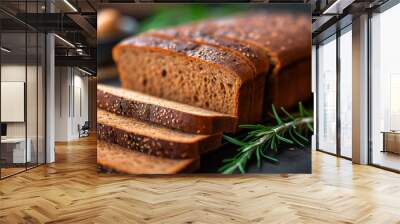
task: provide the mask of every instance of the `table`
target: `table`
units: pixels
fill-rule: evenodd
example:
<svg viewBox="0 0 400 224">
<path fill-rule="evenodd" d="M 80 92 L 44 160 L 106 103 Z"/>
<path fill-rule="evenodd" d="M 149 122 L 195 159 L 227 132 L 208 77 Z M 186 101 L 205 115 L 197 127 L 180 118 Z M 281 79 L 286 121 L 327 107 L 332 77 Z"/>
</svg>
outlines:
<svg viewBox="0 0 400 224">
<path fill-rule="evenodd" d="M 3 138 L 5 139 L 1 139 L 1 147 L 2 153 L 1 151 L 2 159 L 6 159 L 6 163 L 22 163 L 31 162 L 31 148 L 32 142 L 30 138 L 24 139 L 26 138 Z M 26 153 L 25 152 L 25 145 L 27 142 Z"/>
<path fill-rule="evenodd" d="M 398 154 L 400 154 L 400 131 L 384 131 L 380 133 L 384 134 L 383 135 L 383 151 L 381 152 L 390 152 Z"/>
</svg>

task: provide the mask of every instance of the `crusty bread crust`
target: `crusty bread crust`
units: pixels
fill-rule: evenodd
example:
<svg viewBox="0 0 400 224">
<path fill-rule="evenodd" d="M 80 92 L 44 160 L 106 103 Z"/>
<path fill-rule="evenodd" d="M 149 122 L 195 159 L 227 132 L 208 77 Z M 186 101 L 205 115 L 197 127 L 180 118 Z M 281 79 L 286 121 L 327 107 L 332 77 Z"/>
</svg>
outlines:
<svg viewBox="0 0 400 224">
<path fill-rule="evenodd" d="M 181 159 L 170 159 L 157 157 L 138 152 L 133 151 L 122 147 L 115 144 L 111 144 L 103 141 L 97 141 L 97 163 L 103 167 L 103 168 L 110 169 L 120 172 L 130 174 L 174 174 L 182 172 L 189 172 L 193 171 L 198 168 L 199 164 L 199 158 Z"/>
<path fill-rule="evenodd" d="M 207 33 L 219 36 L 226 36 L 234 39 L 253 43 L 257 45 L 262 46 L 266 49 L 271 57 L 273 63 L 280 68 L 293 63 L 297 61 L 309 58 L 311 54 L 311 29 L 310 16 L 300 15 L 295 15 L 286 13 L 272 12 L 267 13 L 263 12 L 251 12 L 229 17 L 208 20 L 194 24 L 197 29 Z"/>
<path fill-rule="evenodd" d="M 232 133 L 235 132 L 237 125 L 237 117 L 219 113 L 191 106 L 154 97 L 129 90 L 101 85 L 97 85 L 97 106 L 102 109 L 110 112 L 129 117 L 132 117 L 140 120 L 149 122 L 190 133 L 207 135 L 224 132 Z"/>
<path fill-rule="evenodd" d="M 194 42 L 183 41 L 178 39 L 174 40 L 152 36 L 140 35 L 126 39 L 113 48 L 113 59 L 118 62 L 121 50 L 122 48 L 137 47 L 150 48 L 159 51 L 163 51 L 170 54 L 173 53 L 181 54 L 183 56 L 189 57 L 207 62 L 211 65 L 218 65 L 231 70 L 240 78 L 239 86 L 247 81 L 252 79 L 254 72 L 251 67 L 251 66 L 246 63 L 241 63 L 241 58 L 223 51 L 218 48 L 212 46 L 199 44 Z"/>
<path fill-rule="evenodd" d="M 287 109 L 295 109 L 300 101 L 304 102 L 312 97 L 311 86 L 311 63 L 310 59 L 306 60 L 302 60 L 287 66 L 283 68 L 277 76 L 270 76 L 266 87 L 268 90 L 266 93 L 268 105 L 274 104 L 278 108 L 283 107 Z"/>
</svg>

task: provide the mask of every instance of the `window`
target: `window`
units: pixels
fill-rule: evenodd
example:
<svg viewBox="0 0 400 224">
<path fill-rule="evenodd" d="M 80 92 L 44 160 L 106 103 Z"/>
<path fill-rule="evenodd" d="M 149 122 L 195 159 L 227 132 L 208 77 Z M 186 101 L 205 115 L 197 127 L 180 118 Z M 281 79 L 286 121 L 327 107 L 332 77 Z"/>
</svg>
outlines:
<svg viewBox="0 0 400 224">
<path fill-rule="evenodd" d="M 336 37 L 335 35 L 318 46 L 318 57 L 317 61 L 318 65 L 318 81 L 317 85 L 318 95 L 318 109 L 317 107 L 318 118 L 317 149 L 332 153 L 336 153 L 336 131 L 337 133 L 336 124 L 336 75 L 337 77 L 336 68 Z"/>
<path fill-rule="evenodd" d="M 45 50 L 45 34 L 33 28 L 5 13 L 0 12 L 0 45 L 1 49 L 0 60 L 0 88 L 1 92 L 0 103 L 2 137 L 0 147 L 0 178 L 4 178 L 11 175 L 18 173 L 45 163 L 45 67 L 44 69 L 46 55 Z M 43 1 L 25 2 L 10 2 L 0 2 L 0 7 L 7 5 L 13 8 L 18 7 L 21 17 L 26 13 L 36 13 L 40 11 Z"/>
<path fill-rule="evenodd" d="M 399 4 L 383 12 L 375 15 L 371 18 L 371 70 L 371 78 L 370 117 L 371 123 L 370 135 L 372 143 L 371 150 L 371 161 L 373 164 L 397 170 L 400 170 L 400 102 L 398 97 L 400 96 L 400 65 L 398 55 L 400 51 L 400 31 L 397 24 L 400 20 L 400 4 Z"/>
<path fill-rule="evenodd" d="M 345 157 L 352 158 L 352 33 L 351 26 L 349 26 L 343 30 L 342 30 L 340 38 L 340 58 L 340 101 L 340 154 Z"/>
</svg>

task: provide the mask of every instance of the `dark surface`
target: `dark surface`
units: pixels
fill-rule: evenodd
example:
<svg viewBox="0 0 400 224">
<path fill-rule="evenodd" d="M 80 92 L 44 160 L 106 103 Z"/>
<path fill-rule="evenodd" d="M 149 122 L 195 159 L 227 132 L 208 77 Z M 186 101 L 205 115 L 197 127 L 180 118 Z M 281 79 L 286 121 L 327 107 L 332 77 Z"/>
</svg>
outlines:
<svg viewBox="0 0 400 224">
<path fill-rule="evenodd" d="M 274 157 L 279 160 L 278 164 L 264 159 L 260 168 L 257 167 L 257 163 L 255 157 L 248 162 L 246 172 L 249 173 L 311 173 L 311 155 L 310 146 L 303 149 L 299 148 L 295 148 L 288 146 L 279 146 L 279 153 Z M 223 165 L 222 160 L 227 158 L 231 158 L 235 156 L 237 147 L 230 144 L 226 144 L 219 149 L 215 151 L 210 152 L 202 156 L 201 161 L 200 169 L 195 173 L 218 173 L 218 169 Z"/>
</svg>

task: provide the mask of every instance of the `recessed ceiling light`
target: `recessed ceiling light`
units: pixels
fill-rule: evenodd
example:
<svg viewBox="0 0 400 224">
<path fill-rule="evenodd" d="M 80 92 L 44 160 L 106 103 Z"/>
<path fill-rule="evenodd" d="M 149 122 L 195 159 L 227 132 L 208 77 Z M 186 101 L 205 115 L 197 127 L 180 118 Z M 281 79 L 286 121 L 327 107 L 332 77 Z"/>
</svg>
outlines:
<svg viewBox="0 0 400 224">
<path fill-rule="evenodd" d="M 85 70 L 78 67 L 78 71 L 79 70 L 84 73 L 90 76 L 93 75 L 93 74 Z"/>
<path fill-rule="evenodd" d="M 63 0 L 65 4 L 67 4 L 73 11 L 78 12 L 78 10 L 67 0 Z"/>
<path fill-rule="evenodd" d="M 75 45 L 65 39 L 57 34 L 54 34 L 54 36 L 58 38 L 58 39 L 62 41 L 66 44 L 73 48 L 75 48 Z"/>
<path fill-rule="evenodd" d="M 7 53 L 10 53 L 12 51 L 4 47 L 1 47 L 1 49 L 0 47 L 1 51 L 3 51 Z"/>
<path fill-rule="evenodd" d="M 322 14 L 342 14 L 344 9 L 353 3 L 356 0 L 337 0 L 327 8 Z"/>
</svg>

